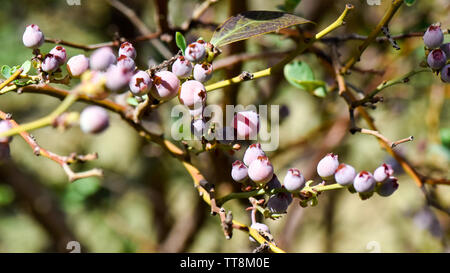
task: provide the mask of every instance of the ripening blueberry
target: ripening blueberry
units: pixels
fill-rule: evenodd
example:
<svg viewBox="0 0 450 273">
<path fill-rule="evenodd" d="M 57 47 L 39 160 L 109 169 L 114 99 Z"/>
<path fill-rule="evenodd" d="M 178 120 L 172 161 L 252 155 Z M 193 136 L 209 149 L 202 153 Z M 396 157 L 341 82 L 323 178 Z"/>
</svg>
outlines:
<svg viewBox="0 0 450 273">
<path fill-rule="evenodd" d="M 446 44 L 442 44 L 440 47 L 440 48 L 445 54 L 448 60 L 449 58 L 450 60 L 450 43 L 444 43 Z"/>
<path fill-rule="evenodd" d="M 246 181 L 248 177 L 248 170 L 247 166 L 245 166 L 243 162 L 239 160 L 236 160 L 232 165 L 231 175 L 233 180 L 237 182 L 242 183 Z"/>
<path fill-rule="evenodd" d="M 190 44 L 186 47 L 185 52 L 185 58 L 192 62 L 198 62 L 204 59 L 206 55 L 205 42 L 202 40 L 197 40 L 199 41 Z"/>
<path fill-rule="evenodd" d="M 213 64 L 205 63 L 203 64 L 196 64 L 194 67 L 193 71 L 193 75 L 194 79 L 203 83 L 211 79 L 213 70 L 212 65 Z"/>
<path fill-rule="evenodd" d="M 351 166 L 347 164 L 341 163 L 343 164 L 340 164 L 335 172 L 334 178 L 337 183 L 343 186 L 348 186 L 352 185 L 353 182 L 356 175 L 356 173 L 355 169 Z"/>
<path fill-rule="evenodd" d="M 130 81 L 133 75 L 133 73 L 128 70 L 124 68 L 119 67 L 116 65 L 111 65 L 108 69 L 106 73 L 106 82 L 105 84 L 107 88 L 111 91 L 119 91 L 129 84 Z"/>
<path fill-rule="evenodd" d="M 3 161 L 9 160 L 10 158 L 10 145 L 7 143 L 0 143 L 0 162 Z"/>
<path fill-rule="evenodd" d="M 254 143 L 256 144 L 252 144 L 249 146 L 244 154 L 243 160 L 246 165 L 248 166 L 259 156 L 265 156 L 265 154 L 263 150 L 261 149 L 261 145 L 258 143 Z"/>
<path fill-rule="evenodd" d="M 357 192 L 361 193 L 365 193 L 370 192 L 374 189 L 376 182 L 373 177 L 371 173 L 366 171 L 361 171 L 363 172 L 358 173 L 354 179 L 353 184 L 354 187 Z"/>
<path fill-rule="evenodd" d="M 277 174 L 273 174 L 273 176 L 271 180 L 266 184 L 268 189 L 269 189 L 269 190 L 282 188 L 282 186 L 277 176 L 275 175 Z"/>
<path fill-rule="evenodd" d="M 266 156 L 258 156 L 249 166 L 248 170 L 248 174 L 251 180 L 252 180 L 256 183 L 261 184 L 265 184 L 271 180 L 273 176 L 273 167 L 269 160 Z"/>
<path fill-rule="evenodd" d="M 59 67 L 59 62 L 57 57 L 56 57 L 52 54 L 47 54 L 44 58 L 41 65 L 41 69 L 46 72 L 49 73 L 56 71 Z"/>
<path fill-rule="evenodd" d="M 63 65 L 66 61 L 67 60 L 67 56 L 65 48 L 61 46 L 55 46 L 49 53 L 54 55 L 58 60 L 59 61 L 59 65 Z"/>
<path fill-rule="evenodd" d="M 441 79 L 443 82 L 450 83 L 450 64 L 448 65 L 446 65 L 441 69 L 440 74 Z"/>
<path fill-rule="evenodd" d="M 12 126 L 10 122 L 11 121 L 6 120 L 1 120 L 0 123 L 0 133 L 2 133 L 10 130 L 11 128 L 12 130 Z M 5 144 L 9 143 L 12 139 L 12 136 L 8 136 L 10 137 L 2 137 L 0 138 L 0 142 L 1 144 Z"/>
<path fill-rule="evenodd" d="M 295 191 L 299 190 L 304 187 L 305 183 L 305 179 L 304 177 L 299 170 L 295 168 L 292 168 L 288 170 L 283 182 L 284 187 L 289 191 Z"/>
<path fill-rule="evenodd" d="M 147 72 L 140 70 L 138 70 L 133 76 L 131 79 L 129 83 L 129 87 L 132 94 L 137 96 L 141 96 L 148 93 L 152 86 L 152 80 Z"/>
<path fill-rule="evenodd" d="M 440 69 L 446 64 L 446 58 L 447 58 L 444 52 L 440 49 L 434 49 L 429 53 L 427 58 L 427 62 L 430 67 L 431 68 L 435 70 Z"/>
<path fill-rule="evenodd" d="M 80 126 L 81 130 L 85 133 L 91 133 L 93 134 L 100 133 L 106 129 L 109 125 L 109 118 L 108 114 L 106 110 L 99 106 L 88 106 L 81 112 L 80 117 Z"/>
<path fill-rule="evenodd" d="M 259 115 L 254 111 L 248 110 L 250 111 L 244 111 L 236 113 L 233 120 L 233 125 L 236 130 L 238 139 L 255 139 L 259 130 Z"/>
<path fill-rule="evenodd" d="M 268 226 L 264 224 L 256 222 L 251 225 L 251 228 L 257 230 L 259 232 L 269 233 L 270 235 L 270 231 Z M 249 240 L 252 242 L 258 242 L 255 239 L 250 236 L 249 235 Z"/>
<path fill-rule="evenodd" d="M 23 35 L 23 43 L 26 47 L 35 49 L 40 47 L 44 42 L 45 41 L 44 34 L 43 34 L 38 26 L 34 24 L 32 24 L 27 26 Z"/>
<path fill-rule="evenodd" d="M 193 67 L 191 62 L 187 60 L 184 56 L 181 56 L 176 59 L 177 60 L 173 63 L 171 71 L 178 77 L 181 78 L 187 78 L 191 76 L 192 71 Z"/>
<path fill-rule="evenodd" d="M 381 196 L 386 197 L 391 195 L 398 189 L 399 185 L 397 182 L 399 180 L 391 175 L 385 182 L 378 186 L 377 191 L 377 193 Z"/>
<path fill-rule="evenodd" d="M 89 59 L 82 54 L 81 54 L 73 56 L 69 59 L 66 66 L 68 72 L 71 77 L 78 77 L 83 73 L 89 68 Z"/>
<path fill-rule="evenodd" d="M 103 47 L 96 50 L 91 54 L 90 59 L 90 68 L 93 70 L 106 70 L 108 67 L 116 62 L 116 58 L 111 48 L 107 47 Z"/>
<path fill-rule="evenodd" d="M 206 90 L 204 86 L 201 82 L 193 80 L 188 80 L 182 84 L 180 93 L 179 94 L 179 101 L 186 106 L 191 109 L 194 109 L 200 107 L 204 105 L 206 101 L 207 94 Z"/>
<path fill-rule="evenodd" d="M 282 214 L 280 213 L 285 213 L 289 205 L 287 198 L 283 195 L 281 195 L 278 193 L 279 194 L 275 194 L 270 197 L 266 205 L 266 207 L 271 213 Z"/>
<path fill-rule="evenodd" d="M 338 155 L 332 154 L 334 153 L 330 153 L 320 160 L 317 166 L 317 172 L 321 178 L 322 177 L 324 180 L 328 180 L 332 178 L 335 172 L 339 166 Z"/>
<path fill-rule="evenodd" d="M 136 57 L 136 51 L 132 44 L 128 42 L 123 42 L 125 43 L 122 43 L 119 49 L 118 55 L 124 55 L 130 58 L 135 59 Z"/>
<path fill-rule="evenodd" d="M 169 100 L 176 96 L 178 92 L 180 86 L 180 82 L 177 76 L 173 73 L 169 71 L 161 71 L 156 73 L 153 79 L 153 88 L 151 88 L 150 92 L 152 96 L 159 100 Z"/>
<path fill-rule="evenodd" d="M 191 131 L 194 135 L 196 137 L 200 140 L 203 134 L 206 130 L 206 123 L 202 120 L 204 119 L 194 119 L 191 123 Z"/>
<path fill-rule="evenodd" d="M 132 72 L 136 69 L 135 63 L 133 59 L 129 57 L 124 55 L 120 55 L 117 59 L 117 66 L 120 67 L 124 68 Z"/>
<path fill-rule="evenodd" d="M 376 182 L 383 182 L 388 178 L 393 175 L 394 171 L 391 165 L 384 163 L 374 171 L 373 176 Z"/>
<path fill-rule="evenodd" d="M 442 43 L 444 39 L 444 36 L 440 26 L 435 25 L 431 25 L 424 34 L 423 39 L 424 40 L 424 44 L 429 48 L 435 48 L 439 47 Z"/>
</svg>

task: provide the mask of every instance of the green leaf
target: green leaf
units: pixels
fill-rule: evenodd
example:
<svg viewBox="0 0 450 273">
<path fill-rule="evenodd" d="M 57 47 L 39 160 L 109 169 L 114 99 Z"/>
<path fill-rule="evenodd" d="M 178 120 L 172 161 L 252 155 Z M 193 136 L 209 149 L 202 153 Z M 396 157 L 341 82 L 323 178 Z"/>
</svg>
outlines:
<svg viewBox="0 0 450 273">
<path fill-rule="evenodd" d="M 28 60 L 24 62 L 21 67 L 23 70 L 24 71 L 20 74 L 27 74 L 31 68 L 31 61 Z"/>
<path fill-rule="evenodd" d="M 7 79 L 11 76 L 12 72 L 11 74 L 11 68 L 7 65 L 3 65 L 1 68 L 1 75 L 6 79 Z"/>
<path fill-rule="evenodd" d="M 283 12 L 271 11 L 246 11 L 228 19 L 216 29 L 210 42 L 217 47 L 232 43 L 252 37 L 277 31 L 281 29 L 300 24 L 313 23 L 313 22 L 297 16 Z"/>
<path fill-rule="evenodd" d="M 292 85 L 300 89 L 304 90 L 313 94 L 319 97 L 324 97 L 327 95 L 326 86 L 325 82 L 315 79 L 314 74 L 312 70 L 308 64 L 304 62 L 295 61 L 285 65 L 284 70 L 284 75 L 287 81 Z"/>
<path fill-rule="evenodd" d="M 127 99 L 127 103 L 132 106 L 137 106 L 139 103 L 135 97 L 128 97 Z"/>
<path fill-rule="evenodd" d="M 285 0 L 283 5 L 280 6 L 280 9 L 287 12 L 293 12 L 298 5 L 301 1 L 302 0 Z"/>
<path fill-rule="evenodd" d="M 449 149 L 450 149 L 450 128 L 441 128 L 440 131 L 441 142 L 443 146 Z"/>
<path fill-rule="evenodd" d="M 417 1 L 415 0 L 404 0 L 404 1 L 407 6 L 411 6 Z"/>
<path fill-rule="evenodd" d="M 176 37 L 176 44 L 180 50 L 181 50 L 183 55 L 184 55 L 185 50 L 187 46 L 186 41 L 184 37 L 180 32 L 176 32 L 175 39 Z"/>
</svg>

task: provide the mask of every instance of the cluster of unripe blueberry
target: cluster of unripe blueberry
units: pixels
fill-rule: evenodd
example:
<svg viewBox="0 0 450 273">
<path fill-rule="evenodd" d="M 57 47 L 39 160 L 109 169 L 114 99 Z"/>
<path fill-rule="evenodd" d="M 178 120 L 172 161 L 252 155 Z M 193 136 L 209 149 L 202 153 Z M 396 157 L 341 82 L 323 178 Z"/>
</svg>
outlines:
<svg viewBox="0 0 450 273">
<path fill-rule="evenodd" d="M 450 64 L 447 64 L 447 61 L 450 60 L 450 43 L 443 44 L 444 39 L 444 35 L 439 25 L 437 24 L 433 24 L 428 28 L 423 37 L 424 44 L 429 52 L 427 58 L 427 62 L 430 68 L 440 73 L 441 80 L 446 83 L 450 83 Z"/>
</svg>

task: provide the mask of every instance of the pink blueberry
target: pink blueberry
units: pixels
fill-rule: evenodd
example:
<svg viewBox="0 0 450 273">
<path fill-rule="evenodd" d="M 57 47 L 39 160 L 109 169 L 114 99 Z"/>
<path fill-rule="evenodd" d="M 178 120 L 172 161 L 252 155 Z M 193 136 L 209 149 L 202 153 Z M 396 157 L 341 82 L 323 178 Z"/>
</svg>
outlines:
<svg viewBox="0 0 450 273">
<path fill-rule="evenodd" d="M 204 105 L 206 101 L 207 95 L 206 89 L 202 83 L 194 80 L 188 80 L 182 84 L 181 89 L 179 95 L 179 101 L 186 106 L 191 109 L 195 109 Z"/>
<path fill-rule="evenodd" d="M 394 171 L 391 165 L 384 163 L 374 171 L 373 176 L 376 182 L 383 182 L 391 176 L 393 175 Z"/>
<path fill-rule="evenodd" d="M 153 79 L 153 87 L 150 91 L 152 96 L 159 100 L 169 100 L 176 96 L 178 93 L 180 85 L 180 82 L 177 76 L 173 73 L 169 71 L 161 71 L 156 73 Z"/>
<path fill-rule="evenodd" d="M 116 65 L 111 65 L 108 69 L 106 73 L 106 87 L 111 91 L 119 91 L 123 89 L 124 87 L 128 85 L 133 75 L 133 73 L 126 69 L 121 67 L 119 67 Z"/>
<path fill-rule="evenodd" d="M 265 184 L 271 180 L 273 176 L 273 167 L 269 160 L 266 156 L 258 156 L 250 165 L 248 169 L 248 174 L 250 179 L 259 184 Z"/>
<path fill-rule="evenodd" d="M 236 160 L 232 165 L 231 175 L 234 181 L 241 183 L 245 182 L 247 180 L 248 176 L 248 169 L 242 161 Z"/>
<path fill-rule="evenodd" d="M 203 83 L 211 79 L 213 70 L 212 65 L 208 63 L 203 63 L 205 64 L 196 64 L 194 67 L 193 71 L 193 75 L 194 79 Z"/>
<path fill-rule="evenodd" d="M 132 72 L 136 69 L 135 63 L 133 59 L 125 55 L 120 55 L 117 59 L 117 66 L 120 67 L 124 68 Z"/>
<path fill-rule="evenodd" d="M 305 179 L 304 177 L 299 170 L 295 168 L 292 168 L 288 170 L 283 182 L 284 187 L 288 190 L 291 191 L 295 191 L 299 190 L 304 187 L 305 183 Z"/>
<path fill-rule="evenodd" d="M 444 39 L 444 36 L 440 26 L 435 25 L 431 25 L 424 34 L 423 36 L 424 44 L 429 48 L 435 48 L 439 47 L 442 43 Z"/>
<path fill-rule="evenodd" d="M 35 49 L 38 48 L 44 43 L 45 39 L 44 34 L 43 34 L 38 26 L 34 24 L 32 24 L 27 26 L 23 35 L 23 43 L 26 47 Z"/>
<path fill-rule="evenodd" d="M 330 153 L 320 160 L 317 166 L 317 172 L 321 178 L 322 177 L 325 180 L 330 180 L 333 176 L 339 165 L 338 157 L 339 156 L 332 153 Z"/>
<path fill-rule="evenodd" d="M 71 77 L 78 77 L 86 71 L 89 67 L 89 59 L 82 54 L 80 54 L 74 56 L 69 59 L 66 66 L 68 72 Z"/>
<path fill-rule="evenodd" d="M 185 52 L 185 58 L 192 62 L 198 62 L 204 59 L 206 55 L 205 41 L 201 40 L 197 40 L 199 41 L 190 44 L 186 47 Z"/>
<path fill-rule="evenodd" d="M 178 77 L 181 78 L 187 78 L 191 76 L 192 71 L 193 67 L 191 62 L 187 60 L 184 56 L 181 56 L 176 59 L 177 60 L 173 63 L 171 71 Z"/>
<path fill-rule="evenodd" d="M 93 70 L 106 70 L 108 67 L 116 62 L 116 58 L 111 48 L 107 47 L 104 47 L 97 49 L 91 54 L 90 59 L 90 68 Z"/>
<path fill-rule="evenodd" d="M 57 57 L 50 53 L 45 56 L 43 62 L 42 60 L 41 69 L 44 71 L 48 73 L 51 73 L 55 71 L 59 68 L 59 62 Z"/>
<path fill-rule="evenodd" d="M 57 59 L 59 63 L 59 65 L 63 65 L 66 61 L 67 60 L 67 56 L 66 51 L 64 47 L 57 45 L 59 46 L 55 46 L 49 53 L 54 55 Z"/>
<path fill-rule="evenodd" d="M 259 115 L 254 111 L 248 110 L 250 111 L 245 111 L 239 112 L 234 116 L 233 125 L 236 130 L 238 139 L 255 139 L 259 130 Z"/>
<path fill-rule="evenodd" d="M 351 166 L 347 164 L 341 163 L 343 164 L 340 164 L 335 172 L 334 178 L 337 183 L 343 186 L 349 186 L 353 184 L 354 179 L 356 175 L 356 173 L 355 169 Z"/>
<path fill-rule="evenodd" d="M 361 171 L 363 172 L 358 173 L 354 179 L 353 186 L 356 191 L 360 193 L 365 193 L 372 192 L 375 186 L 376 182 L 371 173 L 366 171 Z"/>
<path fill-rule="evenodd" d="M 265 154 L 263 150 L 261 149 L 261 145 L 258 143 L 254 143 L 256 144 L 251 144 L 247 149 L 244 154 L 243 160 L 246 165 L 248 166 L 259 156 L 265 156 Z"/>
<path fill-rule="evenodd" d="M 81 130 L 85 133 L 90 133 L 95 134 L 103 132 L 109 125 L 109 117 L 107 111 L 101 107 L 97 106 L 87 106 L 82 112 L 80 116 L 80 124 Z"/>
<path fill-rule="evenodd" d="M 119 49 L 118 55 L 124 55 L 133 59 L 137 58 L 136 57 L 136 51 L 132 44 L 128 42 L 123 42 L 125 43 L 122 43 Z"/>
<path fill-rule="evenodd" d="M 147 72 L 140 70 L 138 70 L 133 76 L 131 79 L 129 83 L 129 87 L 132 94 L 137 96 L 141 96 L 148 93 L 152 86 L 152 80 Z"/>
</svg>

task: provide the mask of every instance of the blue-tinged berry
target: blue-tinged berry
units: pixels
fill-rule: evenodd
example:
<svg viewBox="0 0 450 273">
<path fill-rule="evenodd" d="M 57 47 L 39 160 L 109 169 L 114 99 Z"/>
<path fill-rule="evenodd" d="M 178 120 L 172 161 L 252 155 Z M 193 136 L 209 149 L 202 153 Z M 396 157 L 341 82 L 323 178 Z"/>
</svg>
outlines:
<svg viewBox="0 0 450 273">
<path fill-rule="evenodd" d="M 193 73 L 194 79 L 203 83 L 211 79 L 213 70 L 212 66 L 213 65 L 208 63 L 204 63 L 202 64 L 196 64 L 194 67 Z"/>
<path fill-rule="evenodd" d="M 133 75 L 133 73 L 125 68 L 119 67 L 116 65 L 111 65 L 108 69 L 106 73 L 106 82 L 105 84 L 107 88 L 111 91 L 119 91 L 125 88 L 129 83 Z"/>
<path fill-rule="evenodd" d="M 103 47 L 96 50 L 91 54 L 90 59 L 90 68 L 93 70 L 107 70 L 108 67 L 116 62 L 116 58 L 111 48 L 107 47 Z"/>
<path fill-rule="evenodd" d="M 152 96 L 159 100 L 169 100 L 176 96 L 178 93 L 180 85 L 180 82 L 177 76 L 173 73 L 169 71 L 161 71 L 156 73 L 153 79 L 153 87 L 150 91 Z"/>
<path fill-rule="evenodd" d="M 149 75 L 149 74 L 144 71 L 140 70 L 138 70 L 133 76 L 129 82 L 129 86 L 130 90 L 133 95 L 140 96 L 144 95 L 148 93 L 152 86 L 152 80 Z"/>
<path fill-rule="evenodd" d="M 232 165 L 231 175 L 234 181 L 241 183 L 245 182 L 247 180 L 248 176 L 248 168 L 244 164 L 242 161 L 236 160 Z"/>
<path fill-rule="evenodd" d="M 450 83 L 450 64 L 448 65 L 446 65 L 441 69 L 440 74 L 441 80 L 446 83 Z"/>
<path fill-rule="evenodd" d="M 304 187 L 305 183 L 305 179 L 304 177 L 299 170 L 295 168 L 290 168 L 292 169 L 289 169 L 284 179 L 283 183 L 285 188 L 289 191 L 295 191 L 299 190 Z"/>
<path fill-rule="evenodd" d="M 0 123 L 0 133 L 2 133 L 10 130 L 11 128 L 12 130 L 12 124 L 7 120 L 1 120 Z M 0 138 L 0 142 L 1 144 L 5 144 L 9 143 L 12 139 L 12 136 L 8 136 L 10 137 L 2 137 Z"/>
<path fill-rule="evenodd" d="M 192 62 L 199 62 L 203 60 L 205 58 L 206 54 L 205 42 L 202 40 L 197 40 L 199 41 L 190 44 L 186 47 L 185 52 L 185 58 Z"/>
<path fill-rule="evenodd" d="M 45 39 L 43 34 L 38 26 L 34 24 L 32 24 L 27 26 L 23 35 L 23 43 L 26 47 L 35 49 L 40 47 L 44 43 Z"/>
<path fill-rule="evenodd" d="M 430 67 L 431 68 L 435 70 L 440 69 L 446 64 L 447 57 L 446 56 L 444 52 L 440 49 L 434 49 L 429 53 L 427 58 L 427 62 Z"/>
<path fill-rule="evenodd" d="M 82 112 L 80 116 L 80 124 L 81 130 L 85 133 L 90 133 L 95 134 L 103 132 L 109 125 L 109 117 L 107 111 L 101 107 L 97 106 L 87 106 Z"/>
<path fill-rule="evenodd" d="M 181 87 L 181 90 L 179 94 L 179 101 L 186 106 L 191 109 L 197 109 L 195 108 L 201 107 L 205 104 L 207 96 L 207 94 L 206 90 L 204 86 L 201 82 L 193 80 L 189 80 L 189 81 L 184 82 Z"/>
<path fill-rule="evenodd" d="M 42 62 L 41 67 L 42 70 L 48 73 L 51 73 L 55 71 L 59 68 L 59 62 L 57 57 L 52 54 L 47 54 Z"/>
<path fill-rule="evenodd" d="M 261 156 L 265 156 L 265 154 L 263 150 L 261 149 L 261 145 L 258 143 L 254 143 L 256 144 L 251 144 L 247 149 L 244 154 L 243 161 L 247 166 L 251 166 L 250 165 L 257 157 Z"/>
<path fill-rule="evenodd" d="M 333 177 L 335 172 L 339 166 L 338 155 L 332 154 L 334 153 L 330 153 L 320 160 L 317 166 L 317 172 L 321 178 L 322 177 L 324 180 L 328 180 Z"/>
<path fill-rule="evenodd" d="M 129 57 L 124 55 L 120 55 L 117 59 L 117 66 L 120 67 L 124 68 L 132 72 L 136 69 L 136 67 L 135 63 L 133 59 Z"/>
<path fill-rule="evenodd" d="M 259 129 L 259 115 L 254 111 L 248 110 L 250 111 L 244 111 L 236 113 L 234 117 L 233 124 L 233 125 L 236 130 L 237 135 L 238 139 L 255 139 L 258 133 Z"/>
<path fill-rule="evenodd" d="M 268 189 L 270 190 L 282 188 L 282 186 L 277 176 L 275 175 L 277 174 L 273 174 L 273 176 L 271 180 L 266 184 Z"/>
<path fill-rule="evenodd" d="M 353 185 L 355 190 L 360 193 L 367 193 L 373 191 L 374 188 L 376 183 L 371 173 L 366 171 L 361 171 L 363 172 L 358 173 L 354 179 Z"/>
<path fill-rule="evenodd" d="M 353 182 L 356 175 L 356 173 L 355 169 L 351 166 L 343 163 L 338 166 L 334 176 L 336 182 L 341 185 L 346 186 L 351 186 Z"/>
<path fill-rule="evenodd" d="M 269 199 L 266 205 L 266 207 L 271 213 L 282 214 L 280 213 L 285 213 L 289 205 L 289 203 L 286 195 L 279 193 L 272 195 Z"/>
<path fill-rule="evenodd" d="M 171 69 L 172 71 L 177 77 L 182 78 L 186 78 L 190 77 L 193 69 L 192 63 L 183 56 L 179 56 L 173 64 Z"/>
<path fill-rule="evenodd" d="M 119 49 L 118 55 L 124 55 L 130 58 L 135 59 L 136 57 L 136 51 L 132 44 L 128 42 L 123 42 L 125 43 L 122 43 Z"/>
<path fill-rule="evenodd" d="M 440 47 L 440 48 L 445 54 L 448 60 L 449 58 L 450 60 L 450 43 L 444 43 L 446 44 L 442 44 Z"/>
<path fill-rule="evenodd" d="M 250 165 L 248 169 L 248 174 L 251 180 L 252 180 L 256 183 L 261 184 L 265 184 L 271 180 L 273 176 L 273 167 L 269 160 L 266 156 L 258 156 Z"/>
<path fill-rule="evenodd" d="M 431 25 L 424 34 L 423 39 L 424 40 L 424 44 L 429 48 L 435 48 L 439 47 L 442 43 L 444 39 L 444 36 L 440 26 L 436 25 Z"/>
<path fill-rule="evenodd" d="M 78 77 L 86 71 L 89 67 L 89 59 L 85 56 L 83 54 L 79 54 L 72 57 L 68 60 L 66 67 L 68 72 L 71 77 Z"/>
<path fill-rule="evenodd" d="M 391 176 L 393 175 L 394 171 L 391 165 L 384 163 L 374 171 L 373 176 L 376 182 L 383 182 Z"/>
<path fill-rule="evenodd" d="M 49 53 L 54 55 L 58 60 L 59 61 L 59 65 L 63 65 L 66 61 L 67 60 L 67 56 L 66 51 L 64 47 L 57 45 L 59 46 L 55 46 Z"/>
<path fill-rule="evenodd" d="M 391 195 L 398 189 L 399 185 L 397 182 L 398 181 L 397 178 L 391 176 L 383 183 L 379 185 L 377 189 L 377 193 L 381 196 L 386 197 Z"/>
</svg>

